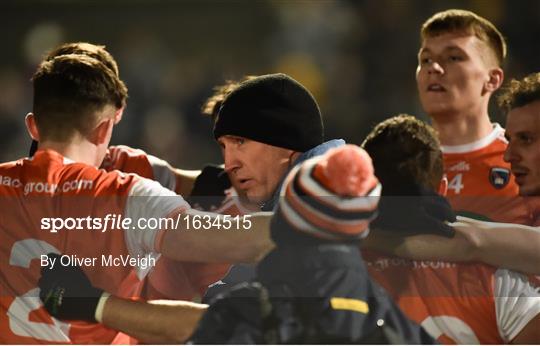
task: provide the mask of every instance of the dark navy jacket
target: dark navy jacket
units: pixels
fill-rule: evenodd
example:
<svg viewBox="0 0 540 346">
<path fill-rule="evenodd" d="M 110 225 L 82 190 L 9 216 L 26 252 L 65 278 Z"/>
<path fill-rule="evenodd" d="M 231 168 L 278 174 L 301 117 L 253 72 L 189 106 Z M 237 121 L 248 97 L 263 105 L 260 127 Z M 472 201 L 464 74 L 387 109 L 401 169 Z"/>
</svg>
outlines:
<svg viewBox="0 0 540 346">
<path fill-rule="evenodd" d="M 432 344 L 436 342 L 421 327 L 407 318 L 399 309 L 384 290 L 371 280 L 361 256 L 357 241 L 341 242 L 319 240 L 294 230 L 278 216 L 272 220 L 271 233 L 276 246 L 256 267 L 256 282 L 240 284 L 227 293 L 216 298 L 205 315 L 191 339 L 193 343 L 214 344 L 252 344 L 257 343 L 332 344 L 361 343 L 410 344 Z"/>
</svg>

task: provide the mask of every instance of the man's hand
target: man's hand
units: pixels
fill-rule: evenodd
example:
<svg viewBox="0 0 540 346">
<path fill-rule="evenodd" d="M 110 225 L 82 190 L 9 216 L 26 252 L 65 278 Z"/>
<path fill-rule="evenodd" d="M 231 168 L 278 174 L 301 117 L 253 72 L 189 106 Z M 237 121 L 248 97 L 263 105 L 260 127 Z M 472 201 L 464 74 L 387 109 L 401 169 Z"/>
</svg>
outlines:
<svg viewBox="0 0 540 346">
<path fill-rule="evenodd" d="M 379 205 L 379 216 L 372 223 L 372 227 L 394 232 L 399 232 L 404 235 L 423 234 L 428 234 L 441 235 L 447 237 L 454 237 L 454 229 L 447 224 L 456 220 L 455 214 L 447 200 L 443 197 L 430 190 L 418 186 L 415 195 L 403 196 L 382 196 Z"/>
<path fill-rule="evenodd" d="M 104 291 L 93 286 L 85 274 L 79 266 L 64 266 L 60 264 L 60 255 L 56 254 L 50 253 L 48 258 L 56 258 L 55 265 L 52 270 L 48 267 L 42 267 L 41 272 L 41 277 L 38 283 L 40 290 L 40 297 L 44 304 L 46 310 L 53 316 L 60 319 L 75 320 L 83 320 L 91 322 L 96 322 L 95 312 L 100 298 Z"/>
<path fill-rule="evenodd" d="M 187 200 L 193 208 L 208 211 L 213 211 L 219 207 L 225 197 L 225 191 L 231 187 L 230 181 L 224 169 L 215 165 L 207 165 L 202 170 L 200 174 L 196 179 L 190 195 Z"/>
</svg>

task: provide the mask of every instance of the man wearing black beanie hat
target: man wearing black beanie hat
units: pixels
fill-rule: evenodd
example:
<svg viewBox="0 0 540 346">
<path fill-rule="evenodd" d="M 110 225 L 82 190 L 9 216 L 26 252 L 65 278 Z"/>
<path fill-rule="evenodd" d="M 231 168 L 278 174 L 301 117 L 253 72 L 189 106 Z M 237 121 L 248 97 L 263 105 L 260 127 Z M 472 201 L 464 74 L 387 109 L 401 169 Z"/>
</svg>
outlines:
<svg viewBox="0 0 540 346">
<path fill-rule="evenodd" d="M 305 152 L 323 143 L 323 123 L 318 105 L 308 90 L 295 80 L 282 73 L 260 76 L 243 83 L 227 97 L 220 110 L 214 126 L 214 135 L 216 139 L 224 135 L 234 135 L 247 138 L 278 147 L 285 148 L 300 152 Z"/>
<path fill-rule="evenodd" d="M 279 200 L 279 189 L 288 172 L 295 166 L 308 159 L 325 153 L 329 149 L 342 146 L 346 143 L 340 138 L 323 143 L 323 123 L 320 110 L 314 98 L 306 88 L 288 75 L 279 73 L 254 77 L 239 84 L 224 100 L 214 123 L 214 136 L 222 148 L 226 172 L 232 180 L 236 181 L 235 187 L 253 203 L 260 204 L 263 211 L 272 211 Z M 203 301 L 209 301 L 214 297 L 237 283 L 251 280 L 255 275 L 254 267 L 250 265 L 235 265 L 230 270 L 226 277 L 209 287 Z"/>
<path fill-rule="evenodd" d="M 334 140 L 324 143 L 323 124 L 319 107 L 310 92 L 296 80 L 282 73 L 259 76 L 243 82 L 224 100 L 214 124 L 214 137 L 222 147 L 226 170 L 229 175 L 235 177 L 239 182 L 238 188 L 245 192 L 249 199 L 262 205 L 264 210 L 272 210 L 275 204 L 275 194 L 287 172 L 295 165 L 313 156 L 324 153 L 330 148 L 344 145 L 344 140 Z"/>
</svg>

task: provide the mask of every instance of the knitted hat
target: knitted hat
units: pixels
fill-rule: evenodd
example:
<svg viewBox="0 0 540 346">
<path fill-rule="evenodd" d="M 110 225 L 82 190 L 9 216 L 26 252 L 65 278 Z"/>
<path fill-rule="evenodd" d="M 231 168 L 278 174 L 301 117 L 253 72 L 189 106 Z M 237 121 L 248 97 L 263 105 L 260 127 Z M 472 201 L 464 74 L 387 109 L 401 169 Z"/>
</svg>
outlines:
<svg viewBox="0 0 540 346">
<path fill-rule="evenodd" d="M 350 240 L 363 238 L 367 235 L 370 221 L 376 217 L 377 207 L 381 190 L 381 186 L 376 178 L 370 157 L 363 149 L 354 145 L 347 145 L 330 150 L 324 155 L 307 160 L 301 166 L 294 168 L 287 177 L 281 190 L 281 196 L 279 204 L 272 222 L 272 236 L 274 240 L 282 238 L 279 233 L 288 229 L 307 234 L 320 239 L 335 240 Z"/>
<path fill-rule="evenodd" d="M 259 76 L 241 83 L 223 102 L 214 125 L 214 135 L 216 139 L 224 135 L 233 135 L 243 137 L 267 144 L 300 152 L 304 152 L 322 143 L 323 139 L 323 124 L 319 108 L 315 100 L 308 90 L 298 82 L 287 75 L 279 73 Z"/>
</svg>

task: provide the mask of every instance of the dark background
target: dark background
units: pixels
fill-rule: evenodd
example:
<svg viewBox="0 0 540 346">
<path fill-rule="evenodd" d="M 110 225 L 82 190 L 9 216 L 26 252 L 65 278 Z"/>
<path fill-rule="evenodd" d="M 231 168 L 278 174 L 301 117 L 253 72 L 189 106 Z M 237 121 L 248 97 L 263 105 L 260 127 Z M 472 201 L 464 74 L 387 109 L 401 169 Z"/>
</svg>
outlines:
<svg viewBox="0 0 540 346">
<path fill-rule="evenodd" d="M 200 107 L 215 85 L 227 79 L 237 79 L 246 74 L 287 73 L 306 85 L 317 98 L 325 118 L 327 139 L 339 137 L 358 145 L 374 124 L 387 117 L 401 113 L 409 113 L 425 119 L 418 100 L 415 81 L 416 55 L 419 45 L 419 27 L 434 12 L 450 8 L 469 9 L 491 20 L 508 39 L 509 56 L 506 66 L 506 81 L 540 70 L 540 1 L 515 1 L 426 1 L 371 0 L 361 1 L 188 1 L 143 0 L 75 1 L 0 1 L 0 28 L 2 49 L 0 56 L 0 161 L 14 160 L 26 155 L 30 142 L 24 127 L 24 115 L 31 110 L 32 100 L 30 78 L 44 52 L 63 42 L 82 41 L 106 45 L 119 63 L 121 77 L 127 84 L 130 96 L 123 121 L 116 127 L 112 142 L 140 148 L 167 160 L 177 167 L 195 169 L 208 162 L 221 162 L 218 146 L 212 139 L 210 121 L 199 114 Z M 497 121 L 505 121 L 495 107 L 491 107 L 492 118 Z"/>
</svg>

